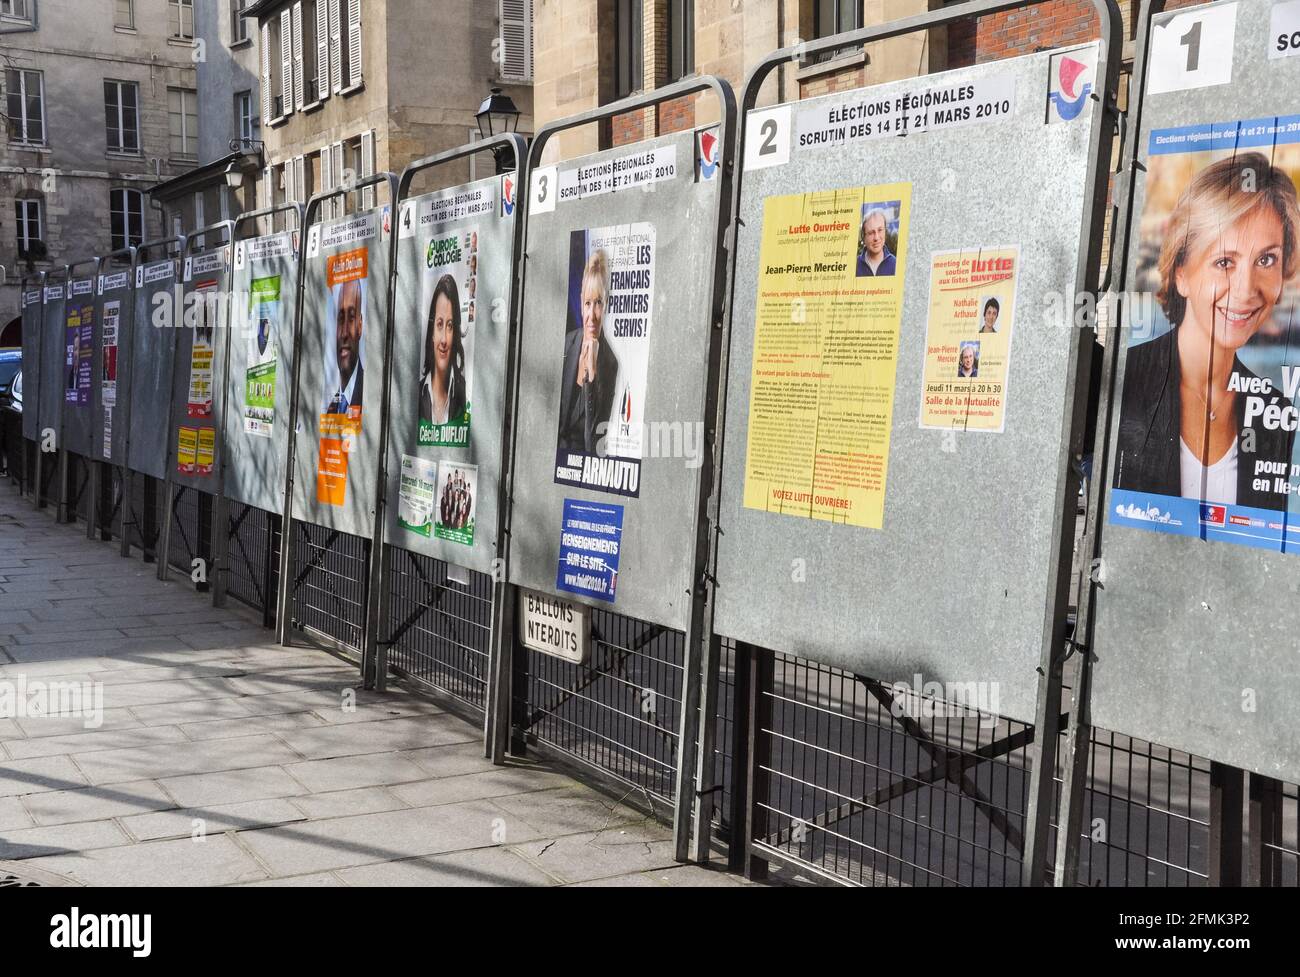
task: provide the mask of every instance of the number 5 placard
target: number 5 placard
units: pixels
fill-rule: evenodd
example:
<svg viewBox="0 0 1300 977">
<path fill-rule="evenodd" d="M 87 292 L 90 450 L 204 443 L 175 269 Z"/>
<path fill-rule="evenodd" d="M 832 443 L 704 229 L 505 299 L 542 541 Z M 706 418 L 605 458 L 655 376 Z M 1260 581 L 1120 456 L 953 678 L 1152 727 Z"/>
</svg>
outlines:
<svg viewBox="0 0 1300 977">
<path fill-rule="evenodd" d="M 1147 83 L 1147 94 L 1159 94 L 1231 83 L 1237 3 L 1232 3 L 1178 15 L 1152 27 L 1151 60 Z"/>
</svg>

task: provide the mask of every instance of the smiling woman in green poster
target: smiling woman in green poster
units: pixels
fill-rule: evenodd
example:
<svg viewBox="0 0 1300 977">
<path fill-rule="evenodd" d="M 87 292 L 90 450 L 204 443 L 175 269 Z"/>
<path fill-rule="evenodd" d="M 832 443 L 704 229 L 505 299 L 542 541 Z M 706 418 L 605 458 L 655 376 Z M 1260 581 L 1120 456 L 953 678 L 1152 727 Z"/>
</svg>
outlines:
<svg viewBox="0 0 1300 977">
<path fill-rule="evenodd" d="M 420 425 L 444 425 L 462 420 L 466 407 L 466 399 L 464 375 L 465 359 L 459 292 L 454 277 L 445 273 L 438 281 L 429 307 L 424 346 L 423 373 L 420 385 Z"/>
<path fill-rule="evenodd" d="M 476 285 L 477 229 L 471 228 L 434 236 L 427 244 L 423 285 L 427 313 L 424 324 L 419 393 L 417 444 L 421 446 L 468 447 L 472 413 L 473 311 L 472 296 Z"/>
</svg>

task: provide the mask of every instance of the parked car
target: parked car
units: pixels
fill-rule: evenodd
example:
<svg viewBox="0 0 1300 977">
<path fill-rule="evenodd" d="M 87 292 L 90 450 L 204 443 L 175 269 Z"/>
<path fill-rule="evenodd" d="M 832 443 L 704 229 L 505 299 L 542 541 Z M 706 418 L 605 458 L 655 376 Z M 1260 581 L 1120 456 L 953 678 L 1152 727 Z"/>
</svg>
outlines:
<svg viewBox="0 0 1300 977">
<path fill-rule="evenodd" d="M 0 348 L 0 409 L 9 408 L 21 412 L 21 385 L 20 381 L 22 362 L 22 348 Z"/>
</svg>

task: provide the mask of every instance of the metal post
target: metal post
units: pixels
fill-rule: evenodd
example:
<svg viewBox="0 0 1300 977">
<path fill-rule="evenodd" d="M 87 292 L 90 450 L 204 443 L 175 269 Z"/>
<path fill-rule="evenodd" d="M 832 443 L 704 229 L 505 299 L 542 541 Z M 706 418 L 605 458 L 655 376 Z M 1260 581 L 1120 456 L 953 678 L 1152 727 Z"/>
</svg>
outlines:
<svg viewBox="0 0 1300 977">
<path fill-rule="evenodd" d="M 1243 881 L 1242 864 L 1244 771 L 1216 762 L 1211 762 L 1211 801 L 1209 823 L 1209 885 L 1215 887 L 1240 887 Z"/>
<path fill-rule="evenodd" d="M 752 722 L 750 685 L 752 681 L 753 647 L 743 642 L 737 642 L 734 649 L 733 668 L 733 696 L 734 704 L 730 742 L 731 770 L 731 794 L 728 815 L 730 834 L 728 841 L 728 870 L 735 873 L 743 873 L 747 869 L 749 851 L 747 830 L 750 822 L 749 794 L 750 782 L 750 727 Z"/>
<path fill-rule="evenodd" d="M 1278 851 L 1283 839 L 1283 814 L 1281 781 L 1251 772 L 1249 776 L 1249 824 L 1248 885 L 1255 887 L 1279 887 L 1283 884 L 1281 860 Z"/>
<path fill-rule="evenodd" d="M 158 480 L 145 475 L 140 475 L 144 479 L 143 490 L 141 541 L 143 563 L 151 563 L 158 559 L 158 543 L 160 539 L 160 528 L 158 524 Z"/>
<path fill-rule="evenodd" d="M 745 878 L 760 882 L 768 877 L 768 861 L 754 852 L 753 842 L 769 835 L 768 801 L 770 786 L 772 707 L 775 684 L 775 653 L 747 645 L 749 653 L 749 681 L 744 693 L 748 699 L 746 789 L 747 804 L 742 845 Z"/>
<path fill-rule="evenodd" d="M 214 497 L 198 491 L 196 542 L 195 543 L 196 555 L 204 571 L 202 577 L 196 583 L 196 590 L 201 593 L 210 592 L 212 575 L 216 571 L 212 558 L 212 535 L 214 531 Z"/>
<path fill-rule="evenodd" d="M 515 639 L 513 626 L 508 626 L 509 640 L 502 643 L 506 659 L 510 666 L 509 699 L 508 713 L 510 717 L 509 750 L 511 756 L 522 757 L 527 755 L 527 733 L 528 709 L 527 696 L 529 687 L 528 650 L 521 647 Z M 503 639 L 507 636 L 503 630 Z M 516 592 L 518 588 L 510 588 Z"/>
<path fill-rule="evenodd" d="M 276 603 L 275 596 L 278 592 L 277 577 L 277 549 L 275 545 L 275 537 L 279 533 L 280 517 L 277 513 L 264 512 L 265 530 L 263 569 L 263 580 L 262 593 L 263 597 L 262 620 L 263 627 L 270 628 L 275 624 Z"/>
</svg>

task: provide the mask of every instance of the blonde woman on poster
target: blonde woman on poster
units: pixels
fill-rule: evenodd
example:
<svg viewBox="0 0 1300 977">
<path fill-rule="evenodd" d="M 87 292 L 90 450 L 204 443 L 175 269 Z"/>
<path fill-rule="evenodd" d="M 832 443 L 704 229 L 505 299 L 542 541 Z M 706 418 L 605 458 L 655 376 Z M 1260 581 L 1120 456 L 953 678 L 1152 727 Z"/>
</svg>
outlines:
<svg viewBox="0 0 1300 977">
<path fill-rule="evenodd" d="M 1300 213 L 1293 179 L 1261 153 L 1247 152 L 1210 164 L 1193 178 L 1170 213 L 1159 254 L 1157 299 L 1171 326 L 1169 332 L 1128 349 L 1116 463 L 1116 489 L 1285 512 L 1289 495 L 1272 490 L 1272 480 L 1257 478 L 1261 462 L 1270 470 L 1289 470 L 1295 439 L 1294 424 L 1271 422 L 1295 413 L 1289 398 L 1244 365 L 1239 356 L 1271 319 L 1285 287 L 1296 276 Z M 1249 395 L 1262 393 L 1265 383 L 1270 389 L 1262 401 L 1278 409 L 1263 415 L 1248 408 Z"/>
</svg>

